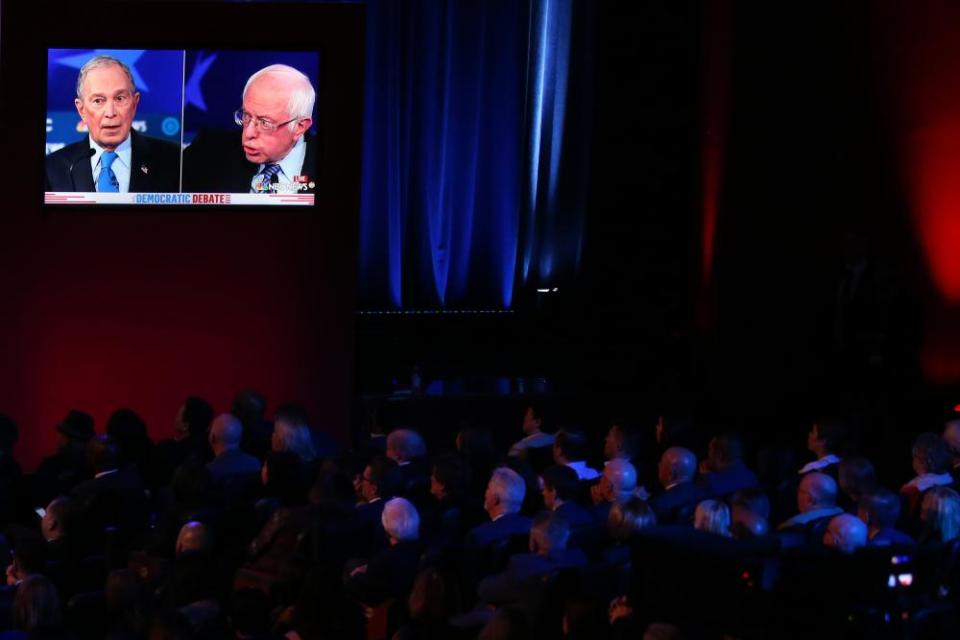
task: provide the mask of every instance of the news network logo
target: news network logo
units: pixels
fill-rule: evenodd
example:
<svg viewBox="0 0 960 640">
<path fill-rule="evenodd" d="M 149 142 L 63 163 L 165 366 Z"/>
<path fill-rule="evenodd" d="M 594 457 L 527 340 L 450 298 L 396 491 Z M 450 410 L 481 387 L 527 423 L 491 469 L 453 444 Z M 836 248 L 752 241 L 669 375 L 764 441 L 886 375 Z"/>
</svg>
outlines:
<svg viewBox="0 0 960 640">
<path fill-rule="evenodd" d="M 310 180 L 308 176 L 302 175 L 293 176 L 292 182 L 286 183 L 265 184 L 261 183 L 256 185 L 255 190 L 259 193 L 273 193 L 290 194 L 302 191 L 308 191 L 315 188 L 315 182 Z"/>
</svg>

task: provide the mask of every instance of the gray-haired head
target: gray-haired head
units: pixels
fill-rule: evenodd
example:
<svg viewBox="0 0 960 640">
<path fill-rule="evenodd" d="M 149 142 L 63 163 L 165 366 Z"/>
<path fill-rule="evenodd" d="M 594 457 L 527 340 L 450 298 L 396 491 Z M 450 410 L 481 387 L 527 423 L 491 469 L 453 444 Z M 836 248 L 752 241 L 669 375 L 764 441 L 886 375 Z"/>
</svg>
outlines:
<svg viewBox="0 0 960 640">
<path fill-rule="evenodd" d="M 262 78 L 269 77 L 280 79 L 290 83 L 291 89 L 287 104 L 288 117 L 295 120 L 287 125 L 291 132 L 297 125 L 296 119 L 308 118 L 312 117 L 316 94 L 314 89 L 308 77 L 298 70 L 290 66 L 281 64 L 274 64 L 261 69 L 250 76 L 244 88 L 242 96 L 245 98 L 248 90 L 253 83 Z"/>
<path fill-rule="evenodd" d="M 416 540 L 419 536 L 420 518 L 415 506 L 405 498 L 393 498 L 384 505 L 381 520 L 382 525 L 389 536 L 399 541 Z"/>
<path fill-rule="evenodd" d="M 94 69 L 115 66 L 120 67 L 127 77 L 129 82 L 131 95 L 137 93 L 135 84 L 131 70 L 127 65 L 117 58 L 106 54 L 102 54 L 94 57 L 87 61 L 81 68 L 78 75 L 76 87 L 76 95 L 78 99 L 83 100 L 83 87 L 88 73 Z"/>
</svg>

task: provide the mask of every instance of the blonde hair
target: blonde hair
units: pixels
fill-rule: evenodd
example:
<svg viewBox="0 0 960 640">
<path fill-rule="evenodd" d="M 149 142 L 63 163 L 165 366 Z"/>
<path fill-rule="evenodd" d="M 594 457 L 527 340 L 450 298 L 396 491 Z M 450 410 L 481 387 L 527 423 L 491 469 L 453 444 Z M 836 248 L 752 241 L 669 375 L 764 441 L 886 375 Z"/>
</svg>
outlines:
<svg viewBox="0 0 960 640">
<path fill-rule="evenodd" d="M 928 531 L 934 533 L 941 542 L 947 542 L 960 536 L 960 495 L 952 489 L 945 487 L 934 487 L 927 492 L 923 499 L 921 510 L 921 520 L 926 526 Z"/>
<path fill-rule="evenodd" d="M 730 511 L 726 504 L 717 500 L 704 500 L 697 505 L 694 517 L 694 527 L 699 530 L 717 534 L 728 537 L 731 536 L 730 526 L 731 522 Z"/>
</svg>

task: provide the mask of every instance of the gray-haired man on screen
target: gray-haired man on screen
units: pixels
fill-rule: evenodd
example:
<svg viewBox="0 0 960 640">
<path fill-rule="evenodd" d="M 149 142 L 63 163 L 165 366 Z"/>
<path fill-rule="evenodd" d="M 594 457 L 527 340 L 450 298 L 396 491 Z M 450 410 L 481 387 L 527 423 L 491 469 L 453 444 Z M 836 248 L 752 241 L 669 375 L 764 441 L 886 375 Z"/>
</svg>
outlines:
<svg viewBox="0 0 960 640">
<path fill-rule="evenodd" d="M 46 158 L 46 190 L 58 192 L 179 192 L 179 173 L 180 151 L 177 144 L 146 136 L 133 130 L 132 125 L 141 95 L 136 89 L 131 71 L 122 61 L 107 55 L 97 55 L 82 66 L 77 80 L 75 106 L 80 117 L 89 132 L 87 138 L 64 147 Z"/>
<path fill-rule="evenodd" d="M 315 186 L 315 140 L 307 134 L 313 122 L 312 115 L 315 99 L 315 91 L 308 77 L 293 67 L 276 63 L 259 70 L 248 79 L 242 95 L 242 106 L 232 115 L 240 133 L 201 132 L 184 153 L 184 190 L 238 193 L 311 193 Z"/>
</svg>

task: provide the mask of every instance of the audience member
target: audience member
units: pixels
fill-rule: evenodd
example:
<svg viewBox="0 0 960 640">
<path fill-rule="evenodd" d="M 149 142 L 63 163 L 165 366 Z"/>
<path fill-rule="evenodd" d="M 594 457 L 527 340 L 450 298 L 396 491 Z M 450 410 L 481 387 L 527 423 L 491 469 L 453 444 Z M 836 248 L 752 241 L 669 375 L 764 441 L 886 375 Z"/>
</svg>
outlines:
<svg viewBox="0 0 960 640">
<path fill-rule="evenodd" d="M 696 457 L 690 450 L 679 447 L 671 447 L 662 454 L 658 469 L 658 478 L 663 490 L 650 498 L 649 503 L 656 515 L 658 524 L 690 524 L 696 504 L 707 497 L 704 491 L 693 482 L 697 467 Z"/>
<path fill-rule="evenodd" d="M 505 467 L 500 467 L 493 471 L 484 495 L 483 507 L 491 521 L 480 525 L 467 532 L 466 542 L 468 547 L 479 547 L 488 545 L 494 542 L 507 539 L 518 534 L 525 535 L 529 533 L 532 522 L 530 518 L 520 515 L 519 511 L 523 503 L 526 487 L 524 480 L 517 472 Z"/>
<path fill-rule="evenodd" d="M 951 457 L 948 445 L 940 436 L 934 433 L 923 433 L 914 440 L 912 451 L 912 463 L 913 469 L 917 475 L 900 489 L 900 493 L 905 502 L 905 517 L 910 521 L 916 521 L 918 516 L 925 493 L 935 487 L 952 487 L 954 482 L 951 473 Z"/>
<path fill-rule="evenodd" d="M 206 465 L 214 482 L 222 489 L 246 491 L 257 484 L 260 476 L 261 464 L 257 458 L 241 449 L 244 428 L 239 419 L 231 414 L 219 414 L 210 427 L 209 442 L 215 458 Z"/>
<path fill-rule="evenodd" d="M 399 599 L 406 598 L 414 583 L 421 550 L 419 542 L 420 518 L 415 506 L 405 498 L 394 498 L 385 503 L 382 515 L 382 524 L 390 545 L 375 555 L 367 562 L 349 569 L 344 584 L 347 593 L 368 606 L 375 606 L 390 598 Z"/>
<path fill-rule="evenodd" d="M 554 440 L 554 435 L 543 430 L 544 424 L 544 416 L 539 406 L 532 404 L 525 409 L 522 425 L 524 437 L 510 447 L 508 455 L 512 457 L 525 457 L 530 449 L 541 449 L 553 446 Z"/>
<path fill-rule="evenodd" d="M 759 482 L 757 476 L 743 463 L 743 446 L 741 438 L 735 434 L 722 434 L 711 439 L 708 447 L 708 451 L 700 481 L 700 485 L 710 497 L 724 499 L 738 490 L 756 487 Z"/>
<path fill-rule="evenodd" d="M 178 467 L 189 459 L 201 464 L 205 464 L 214 458 L 208 442 L 208 431 L 215 415 L 213 408 L 204 398 L 192 396 L 185 399 L 178 410 L 174 420 L 174 434 L 172 438 L 159 441 L 154 451 L 157 476 L 159 484 L 167 484 Z"/>
<path fill-rule="evenodd" d="M 729 537 L 732 535 L 730 530 L 731 524 L 730 511 L 726 504 L 717 500 L 704 500 L 697 505 L 694 516 L 694 528 L 703 531 Z"/>
<path fill-rule="evenodd" d="M 94 435 L 94 421 L 90 415 L 78 410 L 71 410 L 57 428 L 57 453 L 42 460 L 35 474 L 36 494 L 34 498 L 34 504 L 45 504 L 55 496 L 67 494 L 78 483 L 86 478 L 86 444 Z"/>
<path fill-rule="evenodd" d="M 480 582 L 477 592 L 482 602 L 498 605 L 520 605 L 532 585 L 531 580 L 564 568 L 584 566 L 587 562 L 586 556 L 579 549 L 566 549 L 570 533 L 569 525 L 562 518 L 551 512 L 544 512 L 537 516 L 531 527 L 529 541 L 530 553 L 512 556 L 505 571 L 498 575 L 486 578 Z"/>
<path fill-rule="evenodd" d="M 846 425 L 838 420 L 830 418 L 817 420 L 812 426 L 807 438 L 807 449 L 816 456 L 815 460 L 803 466 L 798 472 L 802 475 L 817 472 L 829 475 L 836 481 L 837 467 L 841 460 L 839 454 L 843 446 L 847 433 Z"/>
<path fill-rule="evenodd" d="M 861 520 L 852 515 L 844 513 L 830 519 L 829 524 L 823 536 L 823 544 L 828 548 L 835 549 L 845 554 L 851 554 L 858 549 L 865 546 L 867 542 L 867 527 Z"/>
<path fill-rule="evenodd" d="M 793 540 L 814 544 L 822 538 L 823 532 L 829 524 L 830 519 L 842 513 L 842 509 L 836 506 L 837 492 L 837 484 L 831 476 L 817 472 L 809 472 L 802 478 L 797 491 L 797 506 L 799 513 L 782 523 L 777 530 L 782 534 L 786 534 L 791 540 L 784 544 L 793 544 Z"/>
<path fill-rule="evenodd" d="M 624 459 L 617 459 L 609 462 L 604 468 L 596 494 L 599 501 L 594 508 L 595 518 L 603 524 L 607 521 L 611 505 L 615 503 L 622 503 L 637 495 L 637 475 L 636 470 L 632 463 Z"/>
<path fill-rule="evenodd" d="M 960 534 L 960 496 L 953 489 L 941 486 L 929 489 L 924 496 L 920 515 L 920 519 L 923 526 L 919 542 L 927 544 L 944 544 L 957 539 Z"/>
<path fill-rule="evenodd" d="M 257 458 L 262 460 L 270 449 L 272 428 L 269 422 L 265 419 L 266 411 L 266 400 L 263 395 L 253 389 L 247 389 L 237 394 L 233 401 L 230 414 L 236 418 L 242 426 L 240 448 L 245 452 Z"/>
<path fill-rule="evenodd" d="M 557 433 L 554 440 L 552 453 L 554 463 L 571 467 L 577 474 L 580 480 L 589 481 L 597 479 L 600 475 L 598 471 L 588 466 L 586 461 L 587 447 L 586 435 L 579 431 L 564 429 Z"/>
<path fill-rule="evenodd" d="M 838 485 L 846 500 L 846 504 L 851 512 L 856 512 L 859 503 L 864 495 L 874 492 L 877 488 L 877 481 L 876 474 L 873 464 L 865 458 L 859 457 L 852 457 L 843 459 L 838 465 Z"/>
<path fill-rule="evenodd" d="M 913 545 L 914 541 L 909 535 L 896 529 L 896 524 L 899 518 L 901 509 L 901 501 L 898 495 L 888 490 L 880 488 L 870 493 L 861 495 L 858 505 L 857 515 L 868 528 L 868 546 L 902 546 Z"/>
<path fill-rule="evenodd" d="M 545 469 L 541 477 L 543 502 L 546 508 L 564 518 L 573 530 L 594 526 L 595 521 L 594 516 L 576 502 L 582 497 L 583 487 L 575 471 L 567 465 L 554 465 Z"/>
</svg>

